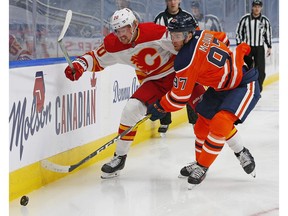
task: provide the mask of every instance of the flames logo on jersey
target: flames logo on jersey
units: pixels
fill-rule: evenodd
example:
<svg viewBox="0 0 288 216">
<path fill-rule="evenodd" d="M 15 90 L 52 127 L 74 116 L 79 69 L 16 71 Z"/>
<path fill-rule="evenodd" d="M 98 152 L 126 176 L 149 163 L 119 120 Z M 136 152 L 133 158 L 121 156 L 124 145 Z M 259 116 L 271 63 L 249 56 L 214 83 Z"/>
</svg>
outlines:
<svg viewBox="0 0 288 216">
<path fill-rule="evenodd" d="M 152 48 L 144 48 L 146 49 L 142 49 L 139 53 L 132 56 L 131 59 L 132 63 L 136 65 L 138 69 L 147 74 L 157 69 L 161 64 L 161 59 L 160 55 L 156 55 L 158 54 L 156 49 Z"/>
</svg>

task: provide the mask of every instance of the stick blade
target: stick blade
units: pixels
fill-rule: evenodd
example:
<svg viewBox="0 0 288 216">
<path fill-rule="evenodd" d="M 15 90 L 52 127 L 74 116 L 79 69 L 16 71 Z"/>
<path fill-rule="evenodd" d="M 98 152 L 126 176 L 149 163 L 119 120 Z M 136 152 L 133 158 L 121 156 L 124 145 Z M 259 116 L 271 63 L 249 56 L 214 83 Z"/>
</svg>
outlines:
<svg viewBox="0 0 288 216">
<path fill-rule="evenodd" d="M 72 10 L 68 10 L 66 14 L 66 16 L 64 24 L 61 32 L 58 38 L 58 42 L 62 40 L 70 24 L 72 17 Z"/>
<path fill-rule="evenodd" d="M 42 160 L 41 162 L 41 166 L 46 169 L 54 172 L 63 173 L 68 173 L 69 171 L 70 166 L 64 166 L 53 163 L 47 160 Z"/>
</svg>

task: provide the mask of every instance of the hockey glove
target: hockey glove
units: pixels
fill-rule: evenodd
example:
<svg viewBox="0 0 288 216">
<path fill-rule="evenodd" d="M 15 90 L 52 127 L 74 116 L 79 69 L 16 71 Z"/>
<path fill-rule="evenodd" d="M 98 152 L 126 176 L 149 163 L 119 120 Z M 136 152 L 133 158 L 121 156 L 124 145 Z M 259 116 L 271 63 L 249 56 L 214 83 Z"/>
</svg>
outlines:
<svg viewBox="0 0 288 216">
<path fill-rule="evenodd" d="M 73 71 L 71 67 L 69 66 L 66 67 L 65 72 L 66 77 L 72 81 L 78 80 L 82 75 L 85 70 L 86 72 L 87 67 L 87 63 L 85 59 L 83 58 L 78 58 L 72 62 L 73 65 L 75 70 Z"/>
<path fill-rule="evenodd" d="M 162 107 L 160 104 L 159 100 L 158 99 L 155 103 L 151 104 L 147 107 L 147 115 L 150 114 L 151 114 L 150 120 L 155 121 L 155 120 L 163 118 L 166 114 L 166 112 Z"/>
</svg>

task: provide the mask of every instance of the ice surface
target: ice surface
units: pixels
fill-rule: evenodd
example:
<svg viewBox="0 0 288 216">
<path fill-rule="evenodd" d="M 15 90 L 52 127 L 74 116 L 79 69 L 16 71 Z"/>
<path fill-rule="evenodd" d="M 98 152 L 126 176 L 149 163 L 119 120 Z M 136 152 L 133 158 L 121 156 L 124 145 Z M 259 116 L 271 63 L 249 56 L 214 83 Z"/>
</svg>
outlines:
<svg viewBox="0 0 288 216">
<path fill-rule="evenodd" d="M 106 160 L 77 172 L 28 194 L 30 201 L 26 207 L 20 206 L 18 199 L 9 203 L 10 216 L 122 216 L 263 216 L 279 215 L 279 104 L 278 81 L 263 90 L 262 97 L 257 105 L 244 124 L 238 127 L 245 145 L 254 156 L 256 163 L 256 179 L 245 173 L 230 148 L 226 145 L 209 170 L 206 179 L 198 186 L 192 190 L 187 189 L 188 185 L 187 180 L 178 178 L 179 171 L 186 164 L 194 159 L 194 135 L 192 126 L 186 123 L 168 130 L 166 137 L 156 137 L 142 143 L 130 149 L 125 168 L 117 179 L 104 180 L 100 179 L 102 165 Z"/>
</svg>

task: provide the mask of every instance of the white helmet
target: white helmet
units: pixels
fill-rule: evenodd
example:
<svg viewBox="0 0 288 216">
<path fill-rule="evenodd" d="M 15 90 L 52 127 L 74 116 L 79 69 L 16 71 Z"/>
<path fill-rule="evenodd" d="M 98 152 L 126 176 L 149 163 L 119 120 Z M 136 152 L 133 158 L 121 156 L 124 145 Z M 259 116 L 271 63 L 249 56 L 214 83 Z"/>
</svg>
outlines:
<svg viewBox="0 0 288 216">
<path fill-rule="evenodd" d="M 137 20 L 134 14 L 130 9 L 126 8 L 120 10 L 118 10 L 112 15 L 110 23 L 113 30 L 117 30 L 116 29 L 126 26 L 127 25 L 133 26 L 132 25 L 135 20 Z"/>
</svg>

